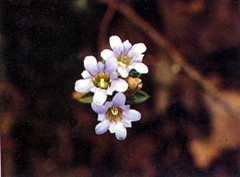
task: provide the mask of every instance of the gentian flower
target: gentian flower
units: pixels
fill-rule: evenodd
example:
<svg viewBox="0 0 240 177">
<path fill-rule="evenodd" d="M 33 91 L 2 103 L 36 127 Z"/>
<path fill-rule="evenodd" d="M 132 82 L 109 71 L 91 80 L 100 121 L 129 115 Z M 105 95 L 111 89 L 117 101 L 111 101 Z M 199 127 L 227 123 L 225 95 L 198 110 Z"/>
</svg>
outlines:
<svg viewBox="0 0 240 177">
<path fill-rule="evenodd" d="M 102 121 L 95 127 L 95 130 L 96 134 L 101 134 L 105 133 L 108 129 L 111 133 L 115 133 L 116 138 L 119 140 L 123 140 L 127 137 L 127 132 L 126 128 L 131 127 L 131 121 L 136 121 L 140 120 L 141 116 L 141 114 L 137 111 L 133 109 L 130 109 L 130 105 L 125 105 L 126 100 L 126 96 L 122 93 L 118 93 L 113 97 L 112 101 L 109 101 L 105 103 L 106 104 L 100 106 L 96 104 L 93 102 L 91 105 L 93 110 L 97 113 L 98 113 L 98 121 Z"/>
<path fill-rule="evenodd" d="M 84 60 L 84 66 L 86 70 L 83 71 L 81 75 L 82 75 L 83 79 L 80 79 L 76 81 L 75 86 L 75 90 L 78 92 L 86 92 L 90 91 L 94 93 L 93 100 L 93 102 L 97 105 L 102 105 L 107 99 L 107 95 L 112 95 L 114 91 L 123 92 L 127 90 L 128 86 L 127 82 L 124 80 L 120 78 L 119 79 L 116 70 L 118 66 L 118 65 L 117 61 L 113 60 L 106 61 L 104 65 L 102 62 L 97 62 L 96 58 L 93 56 L 86 56 Z"/>
<path fill-rule="evenodd" d="M 101 52 L 101 56 L 104 60 L 108 61 L 109 60 L 117 59 L 119 65 L 117 70 L 120 75 L 124 78 L 128 77 L 130 71 L 133 69 L 140 73 L 144 74 L 148 73 L 148 67 L 143 63 L 142 62 L 144 56 L 143 52 L 145 52 L 147 48 L 146 47 L 144 43 L 138 43 L 133 45 L 127 40 L 123 42 L 121 40 L 118 36 L 114 35 L 115 36 L 111 36 L 109 40 L 111 49 L 113 50 L 106 49 Z"/>
</svg>

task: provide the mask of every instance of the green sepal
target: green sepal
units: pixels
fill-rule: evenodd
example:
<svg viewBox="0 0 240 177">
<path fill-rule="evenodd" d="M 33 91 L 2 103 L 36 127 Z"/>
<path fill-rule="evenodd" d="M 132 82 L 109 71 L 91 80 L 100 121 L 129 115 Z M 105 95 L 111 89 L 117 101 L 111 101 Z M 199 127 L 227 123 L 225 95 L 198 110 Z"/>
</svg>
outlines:
<svg viewBox="0 0 240 177">
<path fill-rule="evenodd" d="M 94 94 L 93 93 L 89 91 L 89 92 L 84 93 L 78 100 L 80 102 L 84 103 L 88 103 L 89 104 L 93 102 L 93 96 Z"/>
<path fill-rule="evenodd" d="M 136 104 L 144 102 L 149 98 L 151 97 L 147 94 L 147 93 L 143 91 L 140 91 L 136 93 L 132 96 L 131 97 L 127 97 L 127 99 L 126 103 L 129 104 Z"/>
<path fill-rule="evenodd" d="M 141 75 L 142 74 L 135 71 L 132 71 L 132 73 L 131 71 L 129 75 L 134 78 L 138 77 L 139 79 Z"/>
</svg>

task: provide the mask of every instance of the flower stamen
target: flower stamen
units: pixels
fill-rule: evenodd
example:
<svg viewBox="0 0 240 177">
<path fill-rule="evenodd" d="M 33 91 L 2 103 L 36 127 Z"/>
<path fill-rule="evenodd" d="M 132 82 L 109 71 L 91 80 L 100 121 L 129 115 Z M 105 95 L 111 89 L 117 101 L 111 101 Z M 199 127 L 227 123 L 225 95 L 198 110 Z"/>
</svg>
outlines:
<svg viewBox="0 0 240 177">
<path fill-rule="evenodd" d="M 122 116 L 123 110 L 120 108 L 113 105 L 112 107 L 108 108 L 108 109 L 105 114 L 106 118 L 111 122 L 118 122 L 122 120 Z"/>
<path fill-rule="evenodd" d="M 118 114 L 118 110 L 117 107 L 113 106 L 112 108 L 111 106 L 111 111 L 113 115 L 117 115 Z"/>
<path fill-rule="evenodd" d="M 100 73 L 99 73 L 93 76 L 92 80 L 93 84 L 97 87 L 99 87 L 103 89 L 107 89 L 111 84 L 112 81 L 108 73 L 102 72 Z"/>
<path fill-rule="evenodd" d="M 119 65 L 120 66 L 127 68 L 131 63 L 131 57 L 127 56 L 129 55 L 124 55 L 120 54 L 120 56 L 119 54 L 117 58 Z"/>
</svg>

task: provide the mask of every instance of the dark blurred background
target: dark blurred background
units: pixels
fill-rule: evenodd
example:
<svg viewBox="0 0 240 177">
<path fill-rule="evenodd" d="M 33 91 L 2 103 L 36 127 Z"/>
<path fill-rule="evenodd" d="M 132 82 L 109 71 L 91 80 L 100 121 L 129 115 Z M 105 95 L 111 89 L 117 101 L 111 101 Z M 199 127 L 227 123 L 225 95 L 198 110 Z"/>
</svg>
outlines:
<svg viewBox="0 0 240 177">
<path fill-rule="evenodd" d="M 78 94 L 74 92 L 74 82 L 81 77 L 83 69 L 83 60 L 86 55 L 99 56 L 99 34 L 101 23 L 108 6 L 95 0 L 21 0 L 17 1 L 9 0 L 1 0 L 1 14 L 2 20 L 0 41 L 1 49 L 1 79 L 0 88 L 1 120 L 2 176 L 10 177 L 53 176 L 64 176 L 75 177 L 82 176 L 150 176 L 169 177 L 204 176 L 229 176 L 233 177 L 240 176 L 240 141 L 239 122 L 230 115 L 218 101 L 209 98 L 200 85 L 189 78 L 187 74 L 180 69 L 177 73 L 174 69 L 179 66 L 166 55 L 164 49 L 160 48 L 140 29 L 119 12 L 115 13 L 107 31 L 107 36 L 104 47 L 109 48 L 108 37 L 115 34 L 120 36 L 124 40 L 129 39 L 132 44 L 141 42 L 145 43 L 148 49 L 145 55 L 144 62 L 148 65 L 150 70 L 149 74 L 142 76 L 144 86 L 143 90 L 150 94 L 151 98 L 146 102 L 132 107 L 142 112 L 142 118 L 139 122 L 133 123 L 133 127 L 129 129 L 127 139 L 123 141 L 116 140 L 115 136 L 107 132 L 102 135 L 95 135 L 94 128 L 97 123 L 97 115 L 91 109 L 90 105 L 77 102 Z M 240 4 L 239 0 L 124 0 L 123 2 L 130 6 L 143 18 L 152 25 L 185 57 L 186 61 L 218 87 L 222 94 L 237 111 L 240 107 L 240 49 L 240 27 L 239 14 Z"/>
</svg>

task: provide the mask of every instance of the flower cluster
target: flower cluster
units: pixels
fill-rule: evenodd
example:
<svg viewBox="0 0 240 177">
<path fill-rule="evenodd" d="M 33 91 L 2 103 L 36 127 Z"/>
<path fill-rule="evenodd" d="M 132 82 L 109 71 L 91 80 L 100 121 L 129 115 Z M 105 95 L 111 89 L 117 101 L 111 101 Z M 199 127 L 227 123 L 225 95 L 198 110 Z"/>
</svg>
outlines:
<svg viewBox="0 0 240 177">
<path fill-rule="evenodd" d="M 101 121 L 95 128 L 95 132 L 98 134 L 104 134 L 108 129 L 111 133 L 115 133 L 117 139 L 122 140 L 126 138 L 127 134 L 126 128 L 131 127 L 131 122 L 140 120 L 141 114 L 137 111 L 133 109 L 130 109 L 130 105 L 124 105 L 127 103 L 139 103 L 144 101 L 149 97 L 145 92 L 141 91 L 142 85 L 140 75 L 148 73 L 148 68 L 142 61 L 147 47 L 142 43 L 140 43 L 133 45 L 127 40 L 123 42 L 117 35 L 111 36 L 109 40 L 112 50 L 106 49 L 101 52 L 101 57 L 103 58 L 103 62 L 97 62 L 97 59 L 93 56 L 87 56 L 84 60 L 84 65 L 85 69 L 81 74 L 83 78 L 76 81 L 75 85 L 75 89 L 77 92 L 86 93 L 78 100 L 85 103 L 91 103 L 91 107 L 98 115 L 98 121 Z"/>
</svg>

